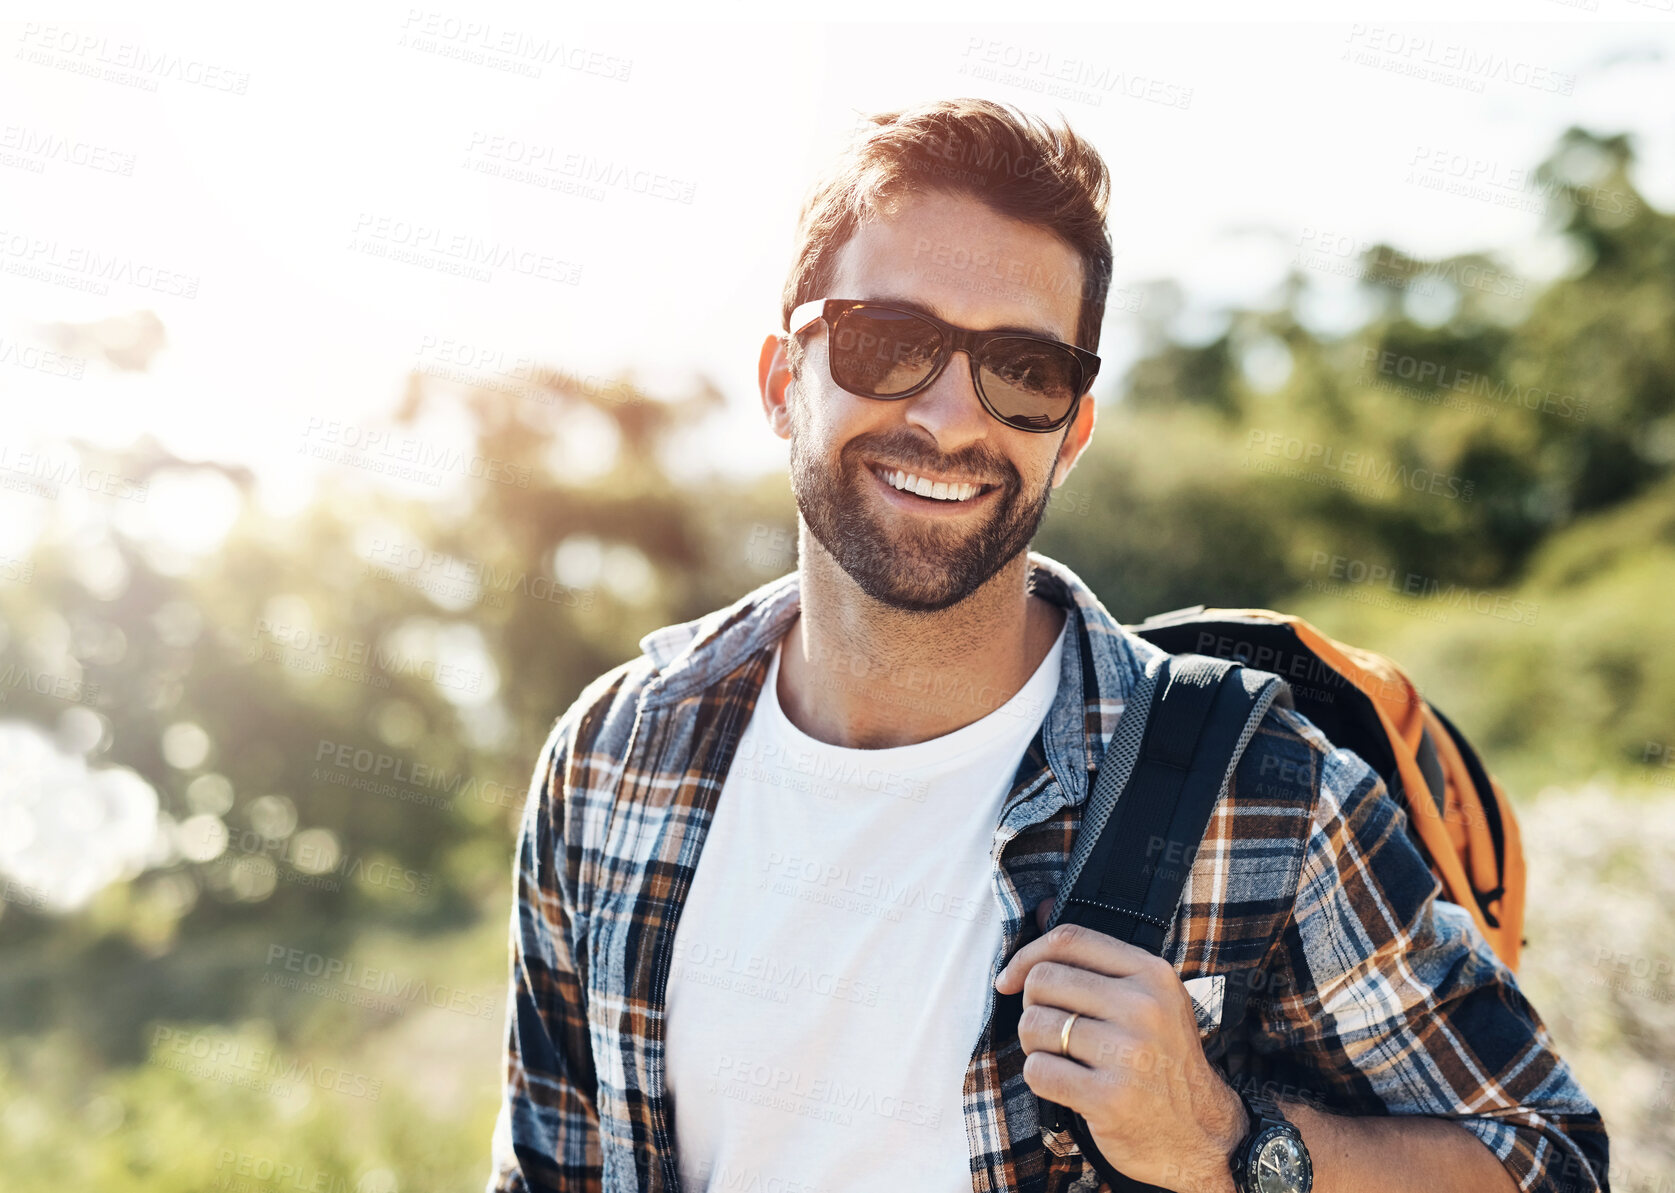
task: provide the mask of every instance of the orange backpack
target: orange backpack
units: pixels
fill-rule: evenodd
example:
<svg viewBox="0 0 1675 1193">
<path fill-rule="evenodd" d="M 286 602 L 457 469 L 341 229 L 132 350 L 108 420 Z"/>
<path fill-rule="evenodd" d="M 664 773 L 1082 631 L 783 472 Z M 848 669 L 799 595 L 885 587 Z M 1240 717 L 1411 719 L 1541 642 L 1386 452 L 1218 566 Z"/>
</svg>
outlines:
<svg viewBox="0 0 1675 1193">
<path fill-rule="evenodd" d="M 1516 972 L 1522 943 L 1526 871 L 1513 805 L 1466 739 L 1442 713 L 1424 700 L 1404 672 L 1384 656 L 1335 641 L 1301 619 L 1263 609 L 1218 609 L 1199 606 L 1158 615 L 1128 629 L 1167 651 L 1215 656 L 1279 675 L 1290 683 L 1295 707 L 1335 745 L 1353 750 L 1376 770 L 1408 815 L 1409 834 L 1441 883 L 1443 897 L 1467 909 L 1502 962 Z"/>
</svg>

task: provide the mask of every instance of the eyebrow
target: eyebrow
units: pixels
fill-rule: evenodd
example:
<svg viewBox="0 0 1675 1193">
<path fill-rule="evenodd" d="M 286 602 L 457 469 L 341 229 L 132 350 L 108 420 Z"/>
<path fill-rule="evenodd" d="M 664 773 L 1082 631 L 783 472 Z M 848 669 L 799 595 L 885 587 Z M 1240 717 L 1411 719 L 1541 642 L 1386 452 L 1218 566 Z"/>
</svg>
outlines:
<svg viewBox="0 0 1675 1193">
<path fill-rule="evenodd" d="M 927 304 L 906 298 L 887 295 L 879 295 L 867 300 L 901 307 L 953 323 L 940 310 Z M 982 330 L 1027 335 L 1062 343 L 1069 343 L 1073 341 L 1062 339 L 1057 333 L 1034 326 L 1008 324 Z"/>
</svg>

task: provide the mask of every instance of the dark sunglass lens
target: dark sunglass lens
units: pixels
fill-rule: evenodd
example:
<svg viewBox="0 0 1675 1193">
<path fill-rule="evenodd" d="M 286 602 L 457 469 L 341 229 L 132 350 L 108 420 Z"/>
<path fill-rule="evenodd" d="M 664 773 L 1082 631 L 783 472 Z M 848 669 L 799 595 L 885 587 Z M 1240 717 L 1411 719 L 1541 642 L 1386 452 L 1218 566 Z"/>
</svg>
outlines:
<svg viewBox="0 0 1675 1193">
<path fill-rule="evenodd" d="M 861 307 L 847 311 L 838 317 L 830 342 L 831 367 L 834 380 L 849 391 L 876 397 L 889 397 L 905 393 L 923 381 L 930 374 L 942 345 L 942 335 L 936 327 L 908 313 Z"/>
<path fill-rule="evenodd" d="M 980 373 L 983 391 L 992 407 L 1006 421 L 1024 429 L 1046 429 L 1065 417 L 1080 394 L 1081 368 L 1075 356 L 1065 349 L 1034 340 L 1019 338 L 1001 338 L 990 341 L 982 355 Z"/>
</svg>

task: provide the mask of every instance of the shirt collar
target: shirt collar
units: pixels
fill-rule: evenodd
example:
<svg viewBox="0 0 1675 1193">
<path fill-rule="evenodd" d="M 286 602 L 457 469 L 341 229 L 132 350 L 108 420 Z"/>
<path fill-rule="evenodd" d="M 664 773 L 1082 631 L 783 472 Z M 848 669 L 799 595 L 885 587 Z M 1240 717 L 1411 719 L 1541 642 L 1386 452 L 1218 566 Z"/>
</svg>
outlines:
<svg viewBox="0 0 1675 1193">
<path fill-rule="evenodd" d="M 1124 629 L 1083 581 L 1067 565 L 1030 550 L 1030 590 L 1067 610 L 1072 622 L 1064 641 L 1059 687 L 1042 729 L 1047 756 L 1071 803 L 1079 805 L 1086 793 L 1088 772 L 1103 753 L 1122 707 L 1153 648 Z M 657 669 L 642 698 L 643 707 L 653 709 L 669 705 L 707 688 L 783 637 L 800 609 L 799 574 L 792 572 L 766 583 L 727 606 L 690 621 L 664 626 L 643 636 L 638 644 Z"/>
</svg>

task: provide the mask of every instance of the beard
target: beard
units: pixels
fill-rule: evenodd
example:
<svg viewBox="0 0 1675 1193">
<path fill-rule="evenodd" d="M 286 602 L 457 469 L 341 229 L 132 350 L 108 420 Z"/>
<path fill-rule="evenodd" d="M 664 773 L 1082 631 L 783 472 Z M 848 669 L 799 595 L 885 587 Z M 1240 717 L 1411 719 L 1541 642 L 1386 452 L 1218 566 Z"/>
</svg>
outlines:
<svg viewBox="0 0 1675 1193">
<path fill-rule="evenodd" d="M 923 437 L 906 428 L 855 437 L 843 446 L 835 463 L 819 452 L 797 408 L 801 400 L 787 396 L 791 416 L 790 459 L 791 485 L 803 520 L 814 537 L 863 592 L 879 602 L 903 611 L 936 612 L 957 604 L 977 590 L 1029 546 L 1045 514 L 1051 493 L 1051 477 L 1036 495 L 1027 494 L 1017 470 L 1006 459 L 977 451 L 941 460 L 929 457 Z M 981 519 L 918 519 L 885 506 L 869 489 L 877 483 L 862 458 L 883 458 L 914 471 L 917 464 L 930 474 L 971 474 L 1001 478 Z"/>
</svg>

